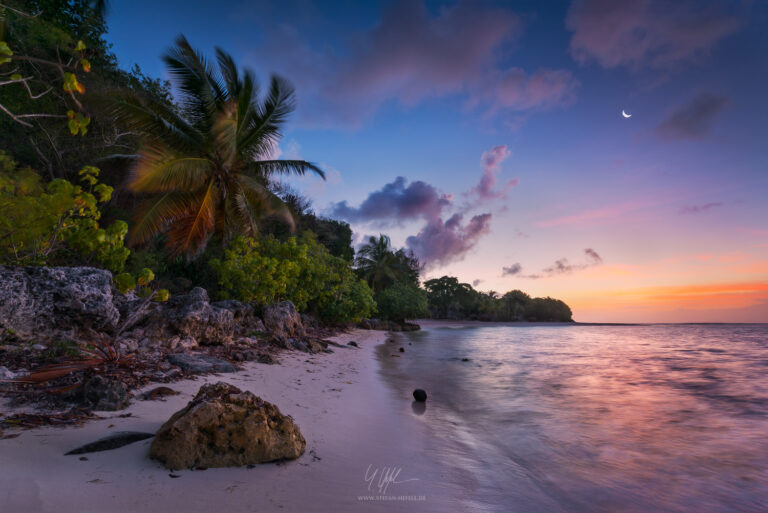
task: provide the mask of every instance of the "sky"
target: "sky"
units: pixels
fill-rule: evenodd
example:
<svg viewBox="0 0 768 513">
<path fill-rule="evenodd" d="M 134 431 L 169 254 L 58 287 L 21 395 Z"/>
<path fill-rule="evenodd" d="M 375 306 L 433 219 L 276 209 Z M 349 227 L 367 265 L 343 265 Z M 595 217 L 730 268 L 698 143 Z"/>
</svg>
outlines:
<svg viewBox="0 0 768 513">
<path fill-rule="evenodd" d="M 318 163 L 327 173 L 327 181 L 312 177 L 291 180 L 289 184 L 312 199 L 316 213 L 351 223 L 358 244 L 370 235 L 389 234 L 395 246 L 413 250 L 425 266 L 425 278 L 453 275 L 483 291 L 522 290 L 534 296 L 556 296 L 570 305 L 578 322 L 768 322 L 768 105 L 768 3 L 756 1 L 581 0 L 536 2 L 430 1 L 162 1 L 113 1 L 108 17 L 110 41 L 122 67 L 138 64 L 146 74 L 168 78 L 160 57 L 180 33 L 208 56 L 218 45 L 233 55 L 240 66 L 254 69 L 263 84 L 273 72 L 291 81 L 297 92 L 297 108 L 275 153 L 282 158 L 299 158 Z"/>
</svg>

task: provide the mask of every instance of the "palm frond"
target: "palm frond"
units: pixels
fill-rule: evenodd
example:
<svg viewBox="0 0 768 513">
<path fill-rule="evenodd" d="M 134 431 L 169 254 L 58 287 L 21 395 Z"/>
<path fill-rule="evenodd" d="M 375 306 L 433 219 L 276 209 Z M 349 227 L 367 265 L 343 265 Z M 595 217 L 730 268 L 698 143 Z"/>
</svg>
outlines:
<svg viewBox="0 0 768 513">
<path fill-rule="evenodd" d="M 169 225 L 179 218 L 187 215 L 193 195 L 185 192 L 170 192 L 157 197 L 145 200 L 136 209 L 135 222 L 130 232 L 130 244 L 136 246 L 145 244 L 157 234 L 165 232 Z"/>
<path fill-rule="evenodd" d="M 267 177 L 275 173 L 282 174 L 294 174 L 302 176 L 308 171 L 310 171 L 325 179 L 325 173 L 319 167 L 312 163 L 301 160 L 284 160 L 261 160 L 250 163 L 246 169 L 256 173 L 260 176 Z"/>
<path fill-rule="evenodd" d="M 190 257 L 199 252 L 205 245 L 209 237 L 213 234 L 216 216 L 216 200 L 217 188 L 214 181 L 211 179 L 205 191 L 194 203 L 189 203 L 185 214 L 175 219 L 166 232 L 167 238 L 167 246 L 173 256 L 177 256 L 183 253 Z"/>
<path fill-rule="evenodd" d="M 141 151 L 137 162 L 131 174 L 128 184 L 132 191 L 142 193 L 153 193 L 173 191 L 185 191 L 197 189 L 203 185 L 205 180 L 213 172 L 214 164 L 209 159 L 201 157 L 185 156 L 177 156 L 157 146 L 146 145 Z"/>
<path fill-rule="evenodd" d="M 294 90 L 288 81 L 278 76 L 272 75 L 270 83 L 270 88 L 266 98 L 255 114 L 253 122 L 243 133 L 240 143 L 241 147 L 249 150 L 254 158 L 268 154 L 281 135 L 281 128 L 288 116 L 295 108 L 295 99 Z"/>
</svg>

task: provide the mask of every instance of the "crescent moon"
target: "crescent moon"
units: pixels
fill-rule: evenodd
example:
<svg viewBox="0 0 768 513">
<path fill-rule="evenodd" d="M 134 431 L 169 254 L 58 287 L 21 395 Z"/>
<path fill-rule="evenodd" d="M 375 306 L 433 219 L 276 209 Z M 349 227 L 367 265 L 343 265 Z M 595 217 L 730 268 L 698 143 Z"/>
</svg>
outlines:
<svg viewBox="0 0 768 513">
<path fill-rule="evenodd" d="M 622 116 L 625 118 L 629 118 L 633 115 L 631 114 L 627 114 L 623 109 L 622 111 Z"/>
</svg>

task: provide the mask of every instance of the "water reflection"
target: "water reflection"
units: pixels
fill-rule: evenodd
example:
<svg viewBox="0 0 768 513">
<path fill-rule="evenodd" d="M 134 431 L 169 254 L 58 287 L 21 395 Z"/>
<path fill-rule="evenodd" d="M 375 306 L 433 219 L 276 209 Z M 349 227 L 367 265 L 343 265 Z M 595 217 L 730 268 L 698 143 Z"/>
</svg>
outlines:
<svg viewBox="0 0 768 513">
<path fill-rule="evenodd" d="M 436 393 L 427 422 L 435 434 L 432 452 L 448 466 L 460 461 L 478 478 L 471 494 L 473 502 L 484 501 L 491 511 L 646 512 L 765 512 L 768 501 L 768 380 L 765 371 L 768 358 L 768 326 L 607 326 L 556 328 L 542 327 L 520 328 L 499 327 L 464 330 L 433 330 L 413 336 L 413 348 L 405 359 L 394 359 L 385 371 L 399 388 L 413 376 Z M 412 409 L 418 415 L 417 407 L 425 404 L 413 402 Z M 469 357 L 473 364 L 460 360 Z"/>
<path fill-rule="evenodd" d="M 414 401 L 413 401 L 411 405 L 413 413 L 420 416 L 424 414 L 426 410 L 426 402 Z"/>
</svg>

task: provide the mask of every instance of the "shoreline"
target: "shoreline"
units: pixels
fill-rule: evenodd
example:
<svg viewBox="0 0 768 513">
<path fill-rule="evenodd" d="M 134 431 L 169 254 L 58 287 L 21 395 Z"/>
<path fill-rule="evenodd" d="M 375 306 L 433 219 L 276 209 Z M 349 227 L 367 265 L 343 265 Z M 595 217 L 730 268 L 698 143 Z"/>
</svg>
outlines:
<svg viewBox="0 0 768 513">
<path fill-rule="evenodd" d="M 131 406 L 120 412 L 98 412 L 103 418 L 74 427 L 46 427 L 20 431 L 18 437 L 0 441 L 0 501 L 6 511 L 80 513 L 133 512 L 206 512 L 226 508 L 232 511 L 316 511 L 318 507 L 336 511 L 392 511 L 391 500 L 358 498 L 377 495 L 378 478 L 365 481 L 379 469 L 401 467 L 400 481 L 417 476 L 415 481 L 391 484 L 385 495 L 426 496 L 427 500 L 398 502 L 398 510 L 439 511 L 450 505 L 450 497 L 440 490 L 441 472 L 419 454 L 427 431 L 411 411 L 411 389 L 394 392 L 383 380 L 379 359 L 385 351 L 386 340 L 398 337 L 383 331 L 353 330 L 330 339 L 342 345 L 354 339 L 361 348 L 334 348 L 334 353 L 313 355 L 293 351 L 281 353 L 281 366 L 248 362 L 236 373 L 204 376 L 168 384 L 181 395 L 168 397 L 165 401 L 141 401 L 139 394 L 155 387 L 157 383 L 135 391 Z M 275 405 L 296 421 L 307 442 L 305 453 L 297 460 L 243 467 L 176 471 L 172 473 L 148 456 L 152 438 L 113 450 L 86 454 L 87 461 L 63 453 L 119 431 L 155 432 L 173 413 L 184 407 L 204 383 L 223 381 L 252 392 Z"/>
</svg>

